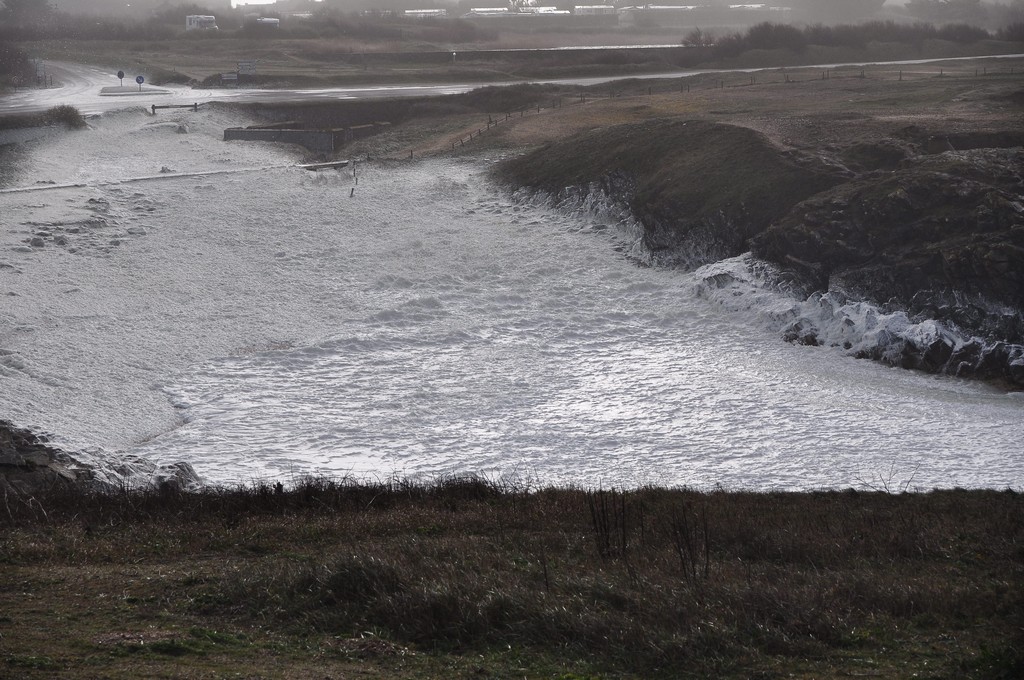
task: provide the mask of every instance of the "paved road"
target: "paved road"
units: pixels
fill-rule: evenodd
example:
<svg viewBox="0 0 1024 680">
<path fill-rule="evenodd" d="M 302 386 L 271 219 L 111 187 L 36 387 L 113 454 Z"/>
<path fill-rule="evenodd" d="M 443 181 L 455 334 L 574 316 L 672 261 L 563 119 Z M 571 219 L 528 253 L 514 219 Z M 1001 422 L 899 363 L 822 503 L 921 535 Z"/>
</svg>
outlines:
<svg viewBox="0 0 1024 680">
<path fill-rule="evenodd" d="M 69 104 L 75 106 L 85 115 L 137 106 L 148 107 L 153 104 L 190 104 L 195 102 L 228 101 L 264 102 L 327 99 L 361 99 L 379 97 L 423 96 L 461 93 L 480 87 L 479 83 L 425 86 L 372 86 L 328 88 L 311 90 L 259 89 L 196 89 L 180 86 L 143 87 L 141 92 L 133 89 L 134 74 L 129 74 L 126 79 L 128 93 L 104 94 L 103 90 L 119 90 L 121 82 L 116 75 L 98 67 L 62 62 L 46 62 L 47 72 L 59 86 L 42 89 L 25 89 L 0 98 L 0 114 L 40 112 L 54 106 Z"/>
<path fill-rule="evenodd" d="M 71 104 L 87 115 L 136 106 L 148 107 L 154 104 L 186 104 L 216 101 L 257 102 L 359 99 L 431 96 L 463 93 L 487 85 L 510 85 L 514 82 L 468 83 L 436 85 L 410 85 L 343 87 L 314 89 L 195 89 L 179 86 L 164 86 L 157 88 L 144 85 L 141 92 L 128 88 L 128 92 L 111 95 L 108 90 L 116 90 L 121 83 L 114 74 L 97 67 L 63 62 L 46 62 L 47 71 L 59 86 L 45 89 L 25 89 L 0 98 L 0 114 L 27 113 L 42 111 L 54 106 Z M 749 73 L 771 69 L 758 68 L 721 70 L 686 70 L 630 76 L 637 79 L 676 78 L 709 73 Z M 881 65 L 897 66 L 964 60 L 960 59 L 900 61 L 810 65 L 797 68 L 817 70 L 844 66 Z M 588 86 L 623 79 L 620 76 L 594 78 L 545 80 L 537 82 Z M 967 59 L 1024 58 L 1024 53 L 992 57 L 976 57 Z M 129 74 L 127 80 L 131 85 L 135 74 Z"/>
</svg>

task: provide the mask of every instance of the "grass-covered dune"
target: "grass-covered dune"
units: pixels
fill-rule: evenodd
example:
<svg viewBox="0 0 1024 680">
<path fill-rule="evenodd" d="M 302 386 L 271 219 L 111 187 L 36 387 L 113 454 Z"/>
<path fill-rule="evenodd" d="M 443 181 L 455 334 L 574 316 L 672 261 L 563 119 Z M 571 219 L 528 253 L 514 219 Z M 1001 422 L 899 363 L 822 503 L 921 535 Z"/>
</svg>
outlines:
<svg viewBox="0 0 1024 680">
<path fill-rule="evenodd" d="M 534 678 L 823 677 L 1014 678 L 1024 670 L 1024 498 L 1013 492 L 951 490 L 917 494 L 897 493 L 911 483 L 891 476 L 874 479 L 876 490 L 800 494 L 700 492 L 649 488 L 631 491 L 531 490 L 457 478 L 426 486 L 402 483 L 360 484 L 308 481 L 288 490 L 259 485 L 243 489 L 182 492 L 169 489 L 93 495 L 70 491 L 6 497 L 0 517 L 0 676 L 28 678 L 79 677 L 527 677 Z"/>
<path fill-rule="evenodd" d="M 701 120 L 657 119 L 592 129 L 546 145 L 503 163 L 496 175 L 506 183 L 548 193 L 558 201 L 597 191 L 623 203 L 644 225 L 645 243 L 655 260 L 666 264 L 698 257 L 706 261 L 742 252 L 749 238 L 789 212 L 800 201 L 837 184 L 840 177 L 810 156 L 779 150 L 761 134 L 748 128 Z"/>
</svg>

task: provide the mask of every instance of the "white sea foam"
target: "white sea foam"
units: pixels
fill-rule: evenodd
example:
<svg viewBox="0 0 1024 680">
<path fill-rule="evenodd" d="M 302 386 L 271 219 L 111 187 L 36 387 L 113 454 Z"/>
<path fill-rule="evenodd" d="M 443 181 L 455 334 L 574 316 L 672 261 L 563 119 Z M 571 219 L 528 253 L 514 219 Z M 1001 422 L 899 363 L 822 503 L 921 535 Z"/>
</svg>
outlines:
<svg viewBox="0 0 1024 680">
<path fill-rule="evenodd" d="M 935 319 L 911 319 L 905 311 L 885 311 L 871 302 L 850 299 L 839 291 L 817 292 L 807 297 L 778 285 L 782 278 L 773 266 L 747 254 L 703 266 L 694 272 L 696 295 L 728 310 L 747 315 L 767 329 L 796 340 L 807 338 L 811 343 L 840 348 L 850 356 L 874 358 L 893 365 L 900 365 L 905 348 L 920 352 L 939 343 L 956 350 L 972 342 L 991 344 Z M 1018 349 L 1010 349 L 1010 361 L 1024 361 Z"/>
<path fill-rule="evenodd" d="M 511 200 L 487 182 L 481 162 L 451 160 L 360 166 L 358 186 L 348 172 L 315 174 L 280 167 L 292 152 L 271 147 L 219 141 L 220 129 L 239 122 L 213 111 L 182 115 L 192 132 L 184 136 L 160 127 L 132 137 L 132 154 L 108 148 L 152 120 L 137 113 L 106 118 L 94 130 L 37 143 L 25 182 L 86 180 L 93 185 L 31 194 L 0 194 L 4 228 L 0 246 L 0 416 L 52 432 L 61 444 L 112 461 L 117 450 L 161 462 L 188 461 L 211 483 L 290 478 L 310 473 L 380 476 L 467 473 L 527 476 L 540 482 L 606 486 L 651 483 L 760 488 L 816 488 L 871 484 L 884 474 L 893 485 L 1022 487 L 1024 475 L 1018 444 L 1024 438 L 1021 400 L 980 384 L 898 370 L 844 356 L 839 350 L 780 342 L 777 329 L 807 313 L 805 304 L 757 284 L 758 268 L 745 258 L 724 262 L 694 274 L 636 266 L 636 225 L 595 205 L 568 214 L 538 201 Z M 99 181 L 158 173 L 162 165 L 183 173 L 223 167 L 266 167 L 261 172 L 198 178 L 177 177 L 111 186 Z M 899 325 L 852 308 L 839 314 L 874 329 Z"/>
</svg>

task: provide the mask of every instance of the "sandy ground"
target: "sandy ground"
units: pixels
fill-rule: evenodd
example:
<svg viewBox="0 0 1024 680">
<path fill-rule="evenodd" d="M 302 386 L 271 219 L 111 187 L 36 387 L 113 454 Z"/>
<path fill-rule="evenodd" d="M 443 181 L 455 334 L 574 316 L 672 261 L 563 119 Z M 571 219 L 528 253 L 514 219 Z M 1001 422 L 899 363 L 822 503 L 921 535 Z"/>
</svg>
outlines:
<svg viewBox="0 0 1024 680">
<path fill-rule="evenodd" d="M 588 93 L 584 101 L 565 98 L 561 108 L 546 107 L 503 122 L 456 151 L 474 153 L 481 149 L 517 149 L 538 145 L 592 128 L 659 117 L 677 117 L 705 119 L 749 127 L 763 133 L 779 145 L 828 155 L 855 142 L 877 142 L 898 136 L 911 125 L 936 133 L 1012 130 L 1024 127 L 1024 108 L 1020 94 L 1024 89 L 1024 60 L 1005 59 L 990 64 L 970 62 L 892 67 L 849 67 L 830 70 L 824 80 L 820 71 L 794 69 L 748 74 L 709 75 L 660 82 L 620 81 Z M 392 138 L 367 141 L 359 150 L 400 157 L 408 152 L 441 153 L 486 123 L 486 116 L 468 117 L 464 126 L 456 130 L 425 127 L 418 138 L 396 145 Z"/>
</svg>

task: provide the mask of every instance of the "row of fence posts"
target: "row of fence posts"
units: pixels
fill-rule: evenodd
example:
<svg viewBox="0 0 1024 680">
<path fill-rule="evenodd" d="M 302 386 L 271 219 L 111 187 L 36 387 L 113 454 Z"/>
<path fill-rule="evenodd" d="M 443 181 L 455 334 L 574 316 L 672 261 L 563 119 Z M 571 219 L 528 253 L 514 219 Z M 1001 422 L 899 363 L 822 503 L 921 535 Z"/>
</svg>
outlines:
<svg viewBox="0 0 1024 680">
<path fill-rule="evenodd" d="M 536 113 L 540 113 L 545 108 L 539 103 L 534 106 L 526 107 L 515 112 L 506 112 L 503 118 L 494 119 L 489 113 L 486 126 L 470 133 L 465 139 L 461 137 L 452 142 L 452 150 L 464 146 L 467 141 L 471 141 L 493 127 L 497 127 L 500 122 L 509 120 L 516 117 L 516 112 L 520 118 L 524 117 L 527 111 L 533 111 L 535 107 Z M 563 102 L 561 98 L 553 101 L 550 107 L 545 107 L 550 109 L 562 108 Z M 582 104 L 586 103 L 586 95 L 581 93 L 579 96 L 578 104 Z M 412 156 L 412 152 L 410 152 L 410 159 Z"/>
<path fill-rule="evenodd" d="M 461 137 L 451 143 L 451 147 L 453 151 L 480 136 L 493 127 L 497 127 L 501 119 L 496 120 L 489 114 L 486 126 L 470 133 L 466 138 Z M 534 110 L 533 106 L 521 109 L 514 113 L 510 112 L 503 115 L 505 121 L 515 117 L 517 112 L 520 118 L 524 116 L 526 112 Z M 726 84 L 723 79 L 716 79 L 711 89 L 726 89 Z M 784 84 L 795 84 L 803 81 L 792 79 L 788 73 L 783 72 Z M 680 83 L 679 93 L 688 93 L 692 90 L 689 82 Z M 832 80 L 832 71 L 827 69 L 821 72 L 821 80 Z M 987 66 L 973 71 L 975 76 L 988 76 Z M 550 109 L 561 108 L 563 100 L 559 99 L 552 103 Z M 855 78 L 866 79 L 866 71 L 862 68 L 859 73 L 853 76 Z M 586 104 L 586 94 L 580 94 L 578 104 Z M 752 75 L 748 85 L 753 86 L 757 84 L 757 77 Z M 651 97 L 654 93 L 653 86 L 647 86 L 647 95 Z M 904 78 L 904 71 L 898 70 L 898 81 L 902 82 Z M 537 113 L 541 112 L 544 108 L 538 103 L 535 108 Z M 621 96 L 619 92 L 611 94 L 609 98 L 615 98 Z M 938 77 L 945 77 L 944 69 L 940 69 Z M 1014 67 L 1009 67 L 1009 74 L 1014 75 Z M 409 158 L 413 158 L 413 151 L 409 152 Z"/>
</svg>

